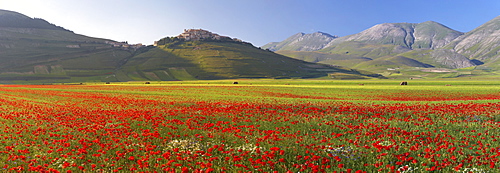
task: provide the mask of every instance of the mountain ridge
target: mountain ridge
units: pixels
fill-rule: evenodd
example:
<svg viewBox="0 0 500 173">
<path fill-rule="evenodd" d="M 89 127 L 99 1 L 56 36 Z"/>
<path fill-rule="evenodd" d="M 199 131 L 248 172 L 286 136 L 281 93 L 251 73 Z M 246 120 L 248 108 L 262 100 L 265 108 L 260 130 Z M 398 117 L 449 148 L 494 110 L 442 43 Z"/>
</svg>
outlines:
<svg viewBox="0 0 500 173">
<path fill-rule="evenodd" d="M 500 16 L 498 16 L 493 19 L 480 26 L 460 37 L 456 39 L 446 47 L 466 56 L 470 58 L 485 62 L 490 64 L 494 62 L 498 63 L 498 60 L 500 60 Z"/>
<path fill-rule="evenodd" d="M 0 10 L 0 27 L 4 27 L 23 28 L 44 29 L 58 30 L 62 30 L 71 32 L 73 32 L 62 27 L 54 25 L 43 19 L 39 18 L 31 18 L 23 14 L 17 12 L 5 10 Z"/>
<path fill-rule="evenodd" d="M 275 52 L 299 59 L 335 65 L 343 65 L 349 68 L 368 70 L 390 77 L 396 75 L 395 77 L 414 77 L 418 78 L 431 76 L 435 77 L 496 75 L 496 71 L 500 71 L 500 15 L 473 30 L 465 33 L 457 31 L 437 22 L 429 21 L 418 23 L 385 23 L 376 25 L 356 34 L 340 37 L 333 40 L 323 49 L 312 51 L 296 51 L 278 50 Z M 451 70 L 423 70 L 419 68 L 445 68 Z M 421 63 L 429 65 L 420 67 L 412 66 L 407 64 L 419 64 Z M 398 73 L 394 74 L 394 69 L 400 69 Z M 401 70 L 405 71 L 409 75 L 404 75 Z M 469 70 L 453 70 L 466 68 Z M 355 60 L 362 60 L 357 64 Z M 437 72 L 435 73 L 423 73 L 425 72 Z"/>
</svg>

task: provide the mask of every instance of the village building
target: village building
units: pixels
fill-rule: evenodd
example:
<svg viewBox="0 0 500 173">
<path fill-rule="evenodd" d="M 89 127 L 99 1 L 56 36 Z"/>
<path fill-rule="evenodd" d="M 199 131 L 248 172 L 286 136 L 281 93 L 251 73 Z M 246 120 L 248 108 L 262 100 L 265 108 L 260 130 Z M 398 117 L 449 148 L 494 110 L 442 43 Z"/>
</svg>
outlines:
<svg viewBox="0 0 500 173">
<path fill-rule="evenodd" d="M 231 39 L 230 37 L 222 36 L 219 35 L 202 29 L 185 29 L 183 34 L 182 32 L 177 38 L 183 39 L 187 41 L 193 41 L 206 39 L 219 40 L 223 39 L 224 38 Z"/>
<path fill-rule="evenodd" d="M 166 37 L 157 41 L 154 42 L 153 46 L 157 46 L 164 45 L 168 43 L 179 41 L 198 41 L 202 40 L 211 41 L 222 41 L 237 42 L 245 44 L 250 44 L 239 39 L 226 36 L 222 36 L 215 33 L 213 33 L 209 31 L 201 29 L 184 29 L 184 32 L 174 37 Z"/>
<path fill-rule="evenodd" d="M 145 47 L 144 45 L 140 43 L 136 44 L 128 44 L 128 42 L 117 42 L 109 41 L 105 41 L 105 43 L 111 45 L 112 47 L 121 48 L 127 49 L 128 48 L 139 49 L 137 48 Z"/>
</svg>

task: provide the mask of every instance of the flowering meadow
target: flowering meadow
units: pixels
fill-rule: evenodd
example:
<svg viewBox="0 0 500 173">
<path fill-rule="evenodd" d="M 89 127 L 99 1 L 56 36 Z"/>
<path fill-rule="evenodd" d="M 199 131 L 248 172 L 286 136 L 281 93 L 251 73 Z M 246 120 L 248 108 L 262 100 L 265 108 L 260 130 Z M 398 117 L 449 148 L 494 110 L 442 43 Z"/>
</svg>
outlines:
<svg viewBox="0 0 500 173">
<path fill-rule="evenodd" d="M 500 172 L 500 98 L 500 88 L 496 85 L 433 85 L 411 86 L 386 85 L 300 85 L 296 84 L 278 85 L 257 85 L 243 84 L 233 85 L 164 83 L 145 85 L 0 85 L 0 146 L 0 170 L 14 172 L 231 172 L 433 172 Z"/>
</svg>

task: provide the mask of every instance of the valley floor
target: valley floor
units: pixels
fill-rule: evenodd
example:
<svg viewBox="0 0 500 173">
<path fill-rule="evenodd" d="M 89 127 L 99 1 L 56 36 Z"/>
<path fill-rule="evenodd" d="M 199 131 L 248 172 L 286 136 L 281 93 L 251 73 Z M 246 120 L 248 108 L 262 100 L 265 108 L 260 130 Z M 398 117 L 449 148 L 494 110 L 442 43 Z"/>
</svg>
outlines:
<svg viewBox="0 0 500 173">
<path fill-rule="evenodd" d="M 400 80 L 359 80 L 353 81 L 333 80 L 238 80 L 158 82 L 102 83 L 84 83 L 57 85 L 0 85 L 0 136 L 2 140 L 0 151 L 0 166 L 7 171 L 73 172 L 150 171 L 179 172 L 269 172 L 273 171 L 284 172 L 356 172 L 424 172 L 428 171 L 453 172 L 499 172 L 500 145 L 497 141 L 500 133 L 500 81 L 454 80 L 408 80 L 406 86 L 399 85 Z"/>
</svg>

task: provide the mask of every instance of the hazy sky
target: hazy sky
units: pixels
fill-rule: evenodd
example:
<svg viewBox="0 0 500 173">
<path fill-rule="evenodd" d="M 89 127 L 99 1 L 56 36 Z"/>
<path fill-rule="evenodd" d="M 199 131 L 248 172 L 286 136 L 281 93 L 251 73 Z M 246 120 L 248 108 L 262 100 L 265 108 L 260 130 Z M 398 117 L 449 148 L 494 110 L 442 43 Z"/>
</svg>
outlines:
<svg viewBox="0 0 500 173">
<path fill-rule="evenodd" d="M 140 0 L 0 0 L 0 9 L 15 11 L 31 17 L 42 18 L 57 25 L 84 35 L 134 43 L 151 44 L 155 41 L 167 36 L 175 36 L 190 28 L 202 28 L 223 35 L 238 38 L 258 46 L 275 41 L 281 41 L 298 32 L 310 33 L 320 31 L 334 35 L 343 36 L 357 33 L 377 24 L 402 22 L 417 23 L 433 20 L 458 31 L 467 32 L 500 15 L 500 0 L 347 0 Z"/>
</svg>

